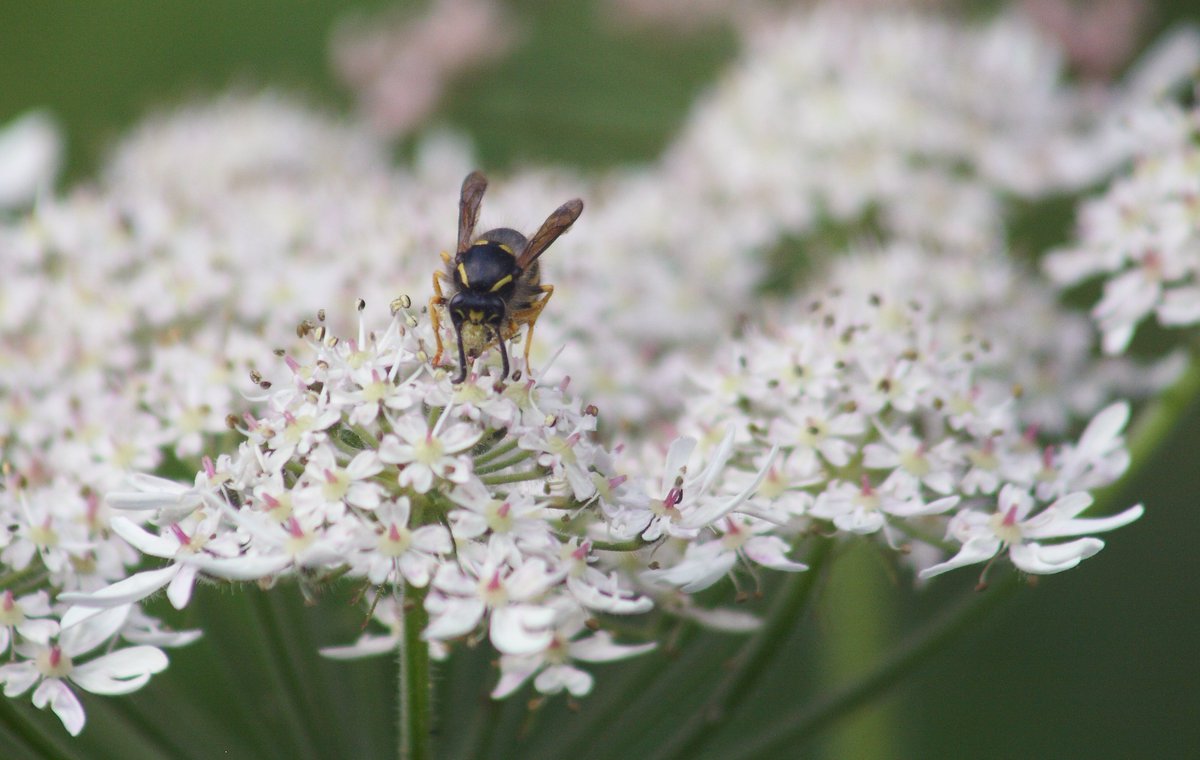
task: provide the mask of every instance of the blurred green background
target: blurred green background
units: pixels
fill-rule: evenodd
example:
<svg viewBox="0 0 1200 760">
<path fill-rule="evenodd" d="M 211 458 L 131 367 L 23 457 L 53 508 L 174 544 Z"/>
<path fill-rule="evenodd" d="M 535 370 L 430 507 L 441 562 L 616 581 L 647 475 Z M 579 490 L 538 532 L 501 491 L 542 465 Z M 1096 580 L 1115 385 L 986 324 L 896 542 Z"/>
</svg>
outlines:
<svg viewBox="0 0 1200 760">
<path fill-rule="evenodd" d="M 780 757 L 1200 758 L 1200 601 L 1188 584 L 1200 576 L 1200 466 L 1200 416 L 1194 408 L 1153 462 L 1130 486 L 1121 504 L 1143 501 L 1149 508 L 1143 520 L 1109 537 L 1109 548 L 1077 571 L 1042 579 L 876 705 L 828 732 L 813 746 L 795 748 Z M 361 625 L 361 612 L 332 598 L 306 609 L 291 590 L 278 595 L 206 593 L 180 623 L 203 620 L 209 632 L 200 644 L 172 653 L 172 668 L 133 698 L 86 700 L 90 724 L 79 742 L 70 742 L 52 717 L 32 710 L 26 698 L 0 706 L 0 758 L 50 756 L 98 757 L 390 757 L 393 671 L 385 659 L 342 665 L 318 660 L 314 647 L 348 640 Z M 68 133 L 67 184 L 87 178 L 122 132 L 142 115 L 226 87 L 281 87 L 333 108 L 349 109 L 350 97 L 336 85 L 328 64 L 328 31 L 351 4 L 331 0 L 181 3 L 0 2 L 0 122 L 34 106 L 50 108 Z M 612 25 L 592 2 L 511 2 L 527 33 L 513 53 L 455 82 L 432 120 L 469 133 L 486 168 L 499 168 L 530 160 L 596 167 L 654 159 L 685 118 L 691 102 L 736 54 L 736 35 L 716 25 L 682 36 Z M 646 741 L 688 716 L 738 640 L 706 636 L 688 642 L 660 674 L 644 663 L 596 668 L 598 688 L 576 715 L 558 703 L 530 714 L 522 697 L 497 706 L 476 696 L 486 652 L 466 653 L 440 672 L 443 747 L 461 755 L 472 741 L 494 757 L 640 757 Z M 896 587 L 880 561 L 867 552 L 843 564 L 825 588 L 816 618 L 797 626 L 793 645 L 707 756 L 720 758 L 738 735 L 783 714 L 858 666 L 866 667 L 888 643 L 948 603 L 972 593 L 973 573 L 945 577 L 921 594 Z M 1182 3 L 1159 3 L 1146 38 L 1198 9 Z M 9 749 L 15 716 L 28 716 L 39 729 Z M 1053 236 L 1069 228 L 1069 220 L 1048 220 Z M 873 628 L 864 634 L 854 622 L 864 613 Z M 635 682 L 651 686 L 631 695 L 623 686 Z"/>
</svg>

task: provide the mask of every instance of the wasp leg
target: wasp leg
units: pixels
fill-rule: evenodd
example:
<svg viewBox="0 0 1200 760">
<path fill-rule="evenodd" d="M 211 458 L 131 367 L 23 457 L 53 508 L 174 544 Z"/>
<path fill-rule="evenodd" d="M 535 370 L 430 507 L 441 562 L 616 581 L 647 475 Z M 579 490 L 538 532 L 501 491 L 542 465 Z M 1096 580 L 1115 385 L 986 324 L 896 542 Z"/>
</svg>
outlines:
<svg viewBox="0 0 1200 760">
<path fill-rule="evenodd" d="M 447 302 L 440 285 L 439 279 L 448 279 L 446 273 L 439 271 L 434 271 L 432 279 L 435 295 L 429 299 L 429 311 L 436 344 L 436 353 L 432 363 L 433 368 L 440 363 L 444 350 L 440 329 L 439 307 L 444 306 Z M 442 256 L 444 260 L 449 260 L 448 254 L 443 251 Z"/>
<path fill-rule="evenodd" d="M 543 284 L 539 287 L 544 294 L 543 298 L 526 309 L 513 313 L 513 320 L 518 323 L 527 323 L 529 327 L 525 338 L 526 342 L 524 350 L 524 356 L 526 372 L 530 372 L 529 355 L 532 344 L 532 336 L 536 322 L 554 292 L 554 286 L 549 284 Z"/>
</svg>

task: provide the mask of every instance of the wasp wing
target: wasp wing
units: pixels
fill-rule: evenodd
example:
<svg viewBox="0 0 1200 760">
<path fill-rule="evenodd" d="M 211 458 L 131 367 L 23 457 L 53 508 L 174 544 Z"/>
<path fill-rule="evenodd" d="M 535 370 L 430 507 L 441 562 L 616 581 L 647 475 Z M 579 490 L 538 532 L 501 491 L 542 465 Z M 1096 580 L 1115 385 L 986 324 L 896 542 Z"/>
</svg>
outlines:
<svg viewBox="0 0 1200 760">
<path fill-rule="evenodd" d="M 462 256 L 470 246 L 473 233 L 478 220 L 482 199 L 487 187 L 487 181 L 481 172 L 475 171 L 466 177 L 461 188 L 458 236 L 457 258 Z"/>
<path fill-rule="evenodd" d="M 584 203 L 579 199 L 574 199 L 565 203 L 552 213 L 538 230 L 528 241 L 517 260 L 517 266 L 523 271 L 529 267 L 554 241 L 569 229 L 582 213 Z"/>
</svg>

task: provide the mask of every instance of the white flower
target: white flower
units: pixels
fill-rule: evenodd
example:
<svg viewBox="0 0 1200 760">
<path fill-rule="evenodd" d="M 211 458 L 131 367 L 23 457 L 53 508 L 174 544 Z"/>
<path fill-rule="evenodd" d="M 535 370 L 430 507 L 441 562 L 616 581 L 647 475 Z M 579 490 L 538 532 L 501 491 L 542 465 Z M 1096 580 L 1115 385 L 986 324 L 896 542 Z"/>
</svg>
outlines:
<svg viewBox="0 0 1200 760">
<path fill-rule="evenodd" d="M 397 481 L 403 487 L 411 487 L 418 493 L 427 493 L 433 486 L 435 477 L 458 483 L 465 483 L 471 472 L 471 460 L 460 454 L 474 445 L 480 439 L 480 430 L 467 424 L 451 423 L 441 430 L 439 425 L 431 428 L 421 420 L 410 417 L 403 417 L 393 423 L 394 435 L 390 434 L 384 437 L 379 446 L 379 458 L 384 462 L 401 466 Z"/>
<path fill-rule="evenodd" d="M 1035 574 L 1055 573 L 1075 567 L 1080 561 L 1097 553 L 1104 547 L 1103 541 L 1090 536 L 1063 543 L 1044 543 L 1048 540 L 1107 531 L 1129 524 L 1140 517 L 1144 511 L 1140 504 L 1108 518 L 1078 518 L 1093 502 L 1090 495 L 1080 492 L 1067 494 L 1034 514 L 1036 503 L 1028 493 L 1013 485 L 1006 485 L 999 493 L 997 511 L 991 514 L 968 509 L 956 515 L 949 525 L 948 536 L 963 544 L 961 550 L 951 559 L 922 570 L 919 576 L 926 578 L 960 567 L 990 560 L 1006 548 L 1013 565 L 1025 572 Z"/>
<path fill-rule="evenodd" d="M 85 622 L 64 631 L 56 642 L 44 644 L 30 643 L 18 645 L 16 650 L 25 660 L 0 666 L 0 679 L 6 697 L 16 697 L 37 684 L 32 698 L 36 707 L 43 708 L 49 705 L 72 735 L 78 735 L 83 729 L 86 717 L 82 705 L 67 682 L 90 692 L 105 695 L 126 694 L 137 690 L 147 683 L 151 675 L 167 668 L 167 658 L 159 648 L 144 645 L 118 649 L 77 665 L 76 660 L 113 639 L 125 623 L 130 610 L 127 605 L 107 610 Z"/>
<path fill-rule="evenodd" d="M 574 666 L 574 661 L 595 663 L 622 660 L 653 650 L 656 646 L 654 642 L 635 645 L 618 645 L 608 631 L 599 631 L 591 635 L 577 638 L 585 629 L 586 616 L 569 607 L 559 611 L 559 621 L 548 644 L 539 652 L 522 655 L 504 654 L 500 659 L 501 676 L 491 695 L 495 700 L 508 697 L 530 678 L 534 677 L 534 687 L 539 693 L 551 695 L 565 690 L 575 697 L 583 697 L 592 690 L 593 676 Z"/>
<path fill-rule="evenodd" d="M 540 558 L 514 559 L 499 543 L 491 542 L 482 561 L 464 563 L 466 571 L 452 564 L 442 564 L 435 576 L 425 605 L 430 614 L 430 622 L 423 635 L 427 640 L 452 639 L 474 630 L 486 613 L 491 641 L 498 650 L 507 654 L 528 654 L 544 649 L 552 640 L 553 609 L 540 603 L 542 598 L 563 577 Z"/>
</svg>

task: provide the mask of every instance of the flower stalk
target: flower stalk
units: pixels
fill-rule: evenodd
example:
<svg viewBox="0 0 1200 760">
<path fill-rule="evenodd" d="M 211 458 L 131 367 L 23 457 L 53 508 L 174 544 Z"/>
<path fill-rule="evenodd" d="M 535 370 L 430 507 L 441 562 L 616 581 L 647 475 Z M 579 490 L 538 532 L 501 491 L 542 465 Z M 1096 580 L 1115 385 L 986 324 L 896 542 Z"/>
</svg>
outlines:
<svg viewBox="0 0 1200 760">
<path fill-rule="evenodd" d="M 428 760 L 433 757 L 431 744 L 432 710 L 429 644 L 420 636 L 429 619 L 423 604 L 427 589 L 406 584 L 404 588 L 403 615 L 403 634 L 400 639 L 399 664 L 400 716 L 398 757 L 402 760 Z"/>
</svg>

